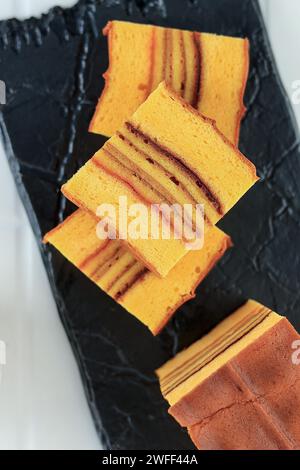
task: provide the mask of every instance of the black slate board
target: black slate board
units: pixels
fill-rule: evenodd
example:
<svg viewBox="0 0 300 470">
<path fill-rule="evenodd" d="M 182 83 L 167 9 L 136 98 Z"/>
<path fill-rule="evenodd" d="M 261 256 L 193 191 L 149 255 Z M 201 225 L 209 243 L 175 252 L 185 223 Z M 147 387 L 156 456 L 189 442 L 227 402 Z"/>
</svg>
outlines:
<svg viewBox="0 0 300 470">
<path fill-rule="evenodd" d="M 287 315 L 296 327 L 300 328 L 300 260 L 299 251 L 300 191 L 298 182 L 300 177 L 300 155 L 298 135 L 289 104 L 280 82 L 256 0 L 153 0 L 148 2 L 141 0 L 85 0 L 68 10 L 56 8 L 38 20 L 32 19 L 22 22 L 14 20 L 0 22 L 0 77 L 7 85 L 7 105 L 1 108 L 0 122 L 8 159 L 18 188 L 34 230 L 50 280 L 61 318 L 76 356 L 95 423 L 105 447 L 112 449 L 193 449 L 187 434 L 167 415 L 167 405 L 162 398 L 153 371 L 174 353 L 205 333 L 247 298 L 252 297 Z M 106 40 L 98 33 L 109 19 L 124 19 L 203 31 L 249 37 L 251 42 L 251 71 L 246 100 L 248 112 L 242 128 L 241 148 L 257 166 L 262 180 L 220 224 L 233 238 L 235 247 L 200 287 L 197 298 L 181 308 L 165 332 L 156 339 L 140 324 L 118 306 L 57 253 L 41 244 L 42 235 L 57 224 L 73 209 L 59 193 L 60 185 L 82 165 L 105 140 L 100 137 L 88 135 L 87 128 L 103 84 L 101 77 L 107 66 Z"/>
</svg>

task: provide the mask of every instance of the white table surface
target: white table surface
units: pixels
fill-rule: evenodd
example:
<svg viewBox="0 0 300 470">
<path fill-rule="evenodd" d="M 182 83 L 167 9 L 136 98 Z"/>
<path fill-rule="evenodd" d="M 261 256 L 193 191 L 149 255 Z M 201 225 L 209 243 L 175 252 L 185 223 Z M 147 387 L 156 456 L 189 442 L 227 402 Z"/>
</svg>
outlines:
<svg viewBox="0 0 300 470">
<path fill-rule="evenodd" d="M 100 449 L 100 447 L 85 398 L 77 367 L 64 331 L 58 317 L 55 305 L 37 247 L 23 208 L 16 191 L 3 150 L 0 143 L 0 250 L 1 267 L 0 272 L 0 339 L 6 343 L 7 351 L 7 364 L 2 369 L 2 376 L 0 384 L 0 449 Z M 262 7 L 282 78 L 288 94 L 292 96 L 293 91 L 292 83 L 300 79 L 300 62 L 299 57 L 300 29 L 298 24 L 300 16 L 300 0 L 261 0 Z M 4 19 L 14 16 L 21 18 L 40 14 L 55 4 L 71 6 L 75 0 L 0 0 L 0 18 Z M 300 105 L 294 104 L 294 109 L 300 124 Z"/>
</svg>

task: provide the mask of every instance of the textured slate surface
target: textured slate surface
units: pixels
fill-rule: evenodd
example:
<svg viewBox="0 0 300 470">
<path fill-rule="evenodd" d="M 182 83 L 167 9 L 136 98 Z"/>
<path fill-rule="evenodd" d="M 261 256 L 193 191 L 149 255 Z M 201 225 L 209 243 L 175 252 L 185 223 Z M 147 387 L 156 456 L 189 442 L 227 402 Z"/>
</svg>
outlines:
<svg viewBox="0 0 300 470">
<path fill-rule="evenodd" d="M 153 371 L 174 353 L 206 332 L 248 297 L 252 297 L 287 315 L 295 326 L 300 330 L 300 259 L 298 246 L 300 241 L 300 156 L 299 141 L 290 107 L 279 80 L 256 0 L 154 0 L 149 2 L 141 0 L 85 0 L 69 10 L 54 9 L 39 20 L 33 19 L 23 22 L 12 20 L 0 23 L 0 78 L 6 82 L 8 104 L 1 109 L 0 123 L 9 162 L 37 238 L 60 313 L 79 365 L 94 420 L 105 447 L 112 449 L 193 449 L 189 438 L 166 413 L 167 406 L 161 396 Z M 87 128 L 103 84 L 101 77 L 107 66 L 106 40 L 98 33 L 107 21 L 114 18 L 248 37 L 251 42 L 251 71 L 246 100 L 248 112 L 242 128 L 241 148 L 258 167 L 261 181 L 220 224 L 232 236 L 236 246 L 199 288 L 197 298 L 181 308 L 165 332 L 156 339 L 140 324 L 117 305 L 53 250 L 41 245 L 41 236 L 59 222 L 73 209 L 59 193 L 60 185 L 82 165 L 104 141 L 101 137 L 88 135 Z"/>
</svg>

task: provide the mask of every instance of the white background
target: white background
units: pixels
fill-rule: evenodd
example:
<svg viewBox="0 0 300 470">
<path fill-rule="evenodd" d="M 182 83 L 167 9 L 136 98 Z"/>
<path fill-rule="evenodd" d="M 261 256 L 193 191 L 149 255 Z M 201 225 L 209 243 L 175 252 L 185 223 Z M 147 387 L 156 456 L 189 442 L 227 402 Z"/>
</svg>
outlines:
<svg viewBox="0 0 300 470">
<path fill-rule="evenodd" d="M 1 145 L 0 148 L 0 261 L 0 339 L 7 343 L 7 365 L 2 368 L 2 380 L 0 384 L 0 449 L 100 449 L 99 443 L 85 399 L 76 364 L 58 316 L 38 250 L 21 203 L 19 199 Z M 300 0 L 261 0 L 262 6 L 282 78 L 289 95 L 292 95 L 292 82 L 300 79 L 300 61 L 299 56 L 300 34 Z M 14 16 L 22 18 L 32 15 L 39 15 L 55 4 L 70 6 L 75 2 L 71 0 L 0 0 L 0 17 L 4 19 Z M 294 107 L 300 124 L 300 105 Z"/>
</svg>

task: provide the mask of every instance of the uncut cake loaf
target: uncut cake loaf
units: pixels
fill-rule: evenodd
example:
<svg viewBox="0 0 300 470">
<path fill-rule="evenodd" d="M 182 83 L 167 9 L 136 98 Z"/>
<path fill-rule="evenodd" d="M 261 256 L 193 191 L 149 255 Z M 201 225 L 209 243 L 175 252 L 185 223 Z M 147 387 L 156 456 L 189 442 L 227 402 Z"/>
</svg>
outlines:
<svg viewBox="0 0 300 470">
<path fill-rule="evenodd" d="M 288 321 L 255 301 L 249 301 L 220 324 L 206 336 L 168 362 L 157 371 L 163 395 L 170 404 L 169 412 L 181 426 L 186 427 L 196 447 L 203 450 L 285 450 L 300 449 L 300 367 L 293 358 L 293 347 L 299 343 L 300 337 Z"/>
<path fill-rule="evenodd" d="M 196 288 L 231 245 L 230 238 L 219 229 L 212 227 L 206 235 L 203 248 L 199 251 L 193 251 L 189 253 L 173 268 L 165 279 L 160 279 L 148 270 L 137 260 L 133 256 L 119 240 L 100 240 L 96 235 L 97 218 L 84 210 L 78 210 L 44 237 L 44 241 L 50 243 L 97 285 L 149 328 L 153 334 L 158 334 L 178 308 L 184 303 L 194 297 Z"/>
<path fill-rule="evenodd" d="M 205 213 L 205 226 L 210 227 L 216 224 L 258 180 L 254 165 L 231 144 L 217 129 L 212 121 L 202 116 L 177 95 L 166 83 L 162 83 L 116 133 L 62 188 L 64 195 L 78 206 L 95 214 L 99 205 L 103 203 L 113 205 L 116 211 L 118 222 L 120 214 L 120 197 L 126 197 L 128 204 L 141 204 L 147 206 L 163 203 L 169 206 L 189 204 L 195 209 L 198 204 L 203 204 Z M 187 246 L 183 238 L 177 239 L 175 235 L 168 239 L 153 239 L 147 226 L 147 239 L 129 237 L 124 241 L 135 256 L 153 272 L 164 277 L 187 252 Z M 161 224 L 165 223 L 165 215 L 162 209 L 159 214 Z M 193 229 L 196 222 L 192 213 L 190 222 Z M 120 227 L 116 227 L 116 230 L 120 236 Z M 177 234 L 174 226 L 173 235 Z"/>
<path fill-rule="evenodd" d="M 109 70 L 104 74 L 105 86 L 100 98 L 93 118 L 90 125 L 90 131 L 111 137 L 145 100 L 148 96 L 164 80 L 190 104 L 206 116 L 215 120 L 218 127 L 227 138 L 234 143 L 238 143 L 240 124 L 245 110 L 243 99 L 249 68 L 249 44 L 247 39 L 242 39 L 154 26 L 117 21 L 110 21 L 104 29 L 103 33 L 108 36 L 109 52 Z"/>
</svg>

